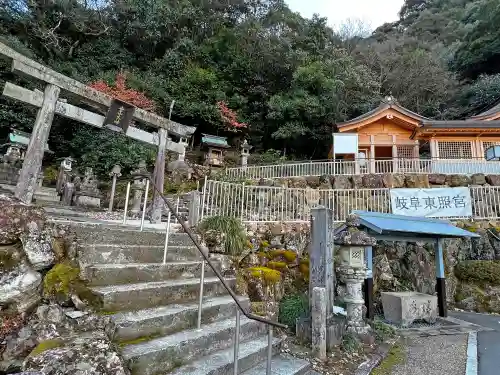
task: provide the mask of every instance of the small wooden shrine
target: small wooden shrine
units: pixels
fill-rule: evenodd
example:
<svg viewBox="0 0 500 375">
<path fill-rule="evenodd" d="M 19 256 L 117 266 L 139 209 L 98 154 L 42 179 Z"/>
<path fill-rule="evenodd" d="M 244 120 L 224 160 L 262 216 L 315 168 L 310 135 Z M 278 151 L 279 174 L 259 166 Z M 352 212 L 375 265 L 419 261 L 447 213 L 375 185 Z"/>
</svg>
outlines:
<svg viewBox="0 0 500 375">
<path fill-rule="evenodd" d="M 230 148 L 226 137 L 217 136 L 205 134 L 202 134 L 201 147 L 205 154 L 205 159 L 204 164 L 209 166 L 222 167 L 224 160 L 224 154 L 226 150 Z"/>
</svg>

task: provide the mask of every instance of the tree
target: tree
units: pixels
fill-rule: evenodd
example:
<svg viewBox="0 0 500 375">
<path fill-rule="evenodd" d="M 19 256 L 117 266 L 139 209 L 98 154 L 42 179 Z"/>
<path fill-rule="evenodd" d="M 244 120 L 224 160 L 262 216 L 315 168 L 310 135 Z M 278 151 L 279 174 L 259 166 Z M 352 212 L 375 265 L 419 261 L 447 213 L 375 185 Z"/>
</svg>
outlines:
<svg viewBox="0 0 500 375">
<path fill-rule="evenodd" d="M 155 111 L 155 104 L 152 100 L 147 98 L 144 94 L 138 91 L 133 89 L 127 88 L 125 84 L 126 78 L 126 74 L 122 72 L 116 75 L 115 87 L 109 85 L 103 81 L 98 81 L 90 84 L 89 87 L 93 88 L 106 94 L 112 97 L 131 104 L 139 108 L 149 111 Z"/>
</svg>

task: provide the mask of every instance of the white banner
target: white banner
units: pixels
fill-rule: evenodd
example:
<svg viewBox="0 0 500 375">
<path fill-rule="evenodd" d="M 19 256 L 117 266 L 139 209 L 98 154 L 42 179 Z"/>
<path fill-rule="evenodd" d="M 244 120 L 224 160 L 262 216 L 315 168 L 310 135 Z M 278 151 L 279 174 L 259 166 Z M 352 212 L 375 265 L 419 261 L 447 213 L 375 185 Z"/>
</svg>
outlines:
<svg viewBox="0 0 500 375">
<path fill-rule="evenodd" d="M 399 215 L 429 217 L 467 217 L 472 216 L 472 202 L 469 188 L 465 187 L 459 187 L 455 188 L 416 189 L 390 189 L 392 213 Z"/>
</svg>

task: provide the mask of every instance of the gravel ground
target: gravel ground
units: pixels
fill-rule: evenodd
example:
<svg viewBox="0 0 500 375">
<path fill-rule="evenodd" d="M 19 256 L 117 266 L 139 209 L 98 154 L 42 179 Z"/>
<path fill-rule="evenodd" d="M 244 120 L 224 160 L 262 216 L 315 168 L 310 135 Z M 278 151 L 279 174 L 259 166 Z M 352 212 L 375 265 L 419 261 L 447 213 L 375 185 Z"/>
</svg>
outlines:
<svg viewBox="0 0 500 375">
<path fill-rule="evenodd" d="M 394 366 L 390 375 L 463 375 L 466 369 L 467 335 L 448 335 L 446 336 L 440 336 L 409 338 L 407 340 L 407 357 L 404 363 Z"/>
</svg>

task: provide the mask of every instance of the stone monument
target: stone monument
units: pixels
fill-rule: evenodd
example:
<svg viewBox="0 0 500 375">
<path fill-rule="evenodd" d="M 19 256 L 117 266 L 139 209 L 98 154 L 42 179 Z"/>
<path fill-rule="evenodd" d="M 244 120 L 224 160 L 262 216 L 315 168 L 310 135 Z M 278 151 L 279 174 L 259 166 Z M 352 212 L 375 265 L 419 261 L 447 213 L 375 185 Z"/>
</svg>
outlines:
<svg viewBox="0 0 500 375">
<path fill-rule="evenodd" d="M 335 236 L 335 244 L 340 246 L 339 250 L 340 256 L 340 264 L 337 268 L 340 281 L 344 283 L 346 287 L 345 295 L 343 299 L 346 305 L 347 315 L 347 331 L 362 335 L 368 334 L 370 326 L 365 323 L 363 313 L 364 300 L 362 290 L 362 286 L 366 277 L 367 270 L 364 259 L 365 247 L 376 245 L 376 239 L 370 236 L 366 232 L 359 230 L 359 218 L 355 215 L 350 215 L 346 221 L 346 228 Z"/>
<path fill-rule="evenodd" d="M 320 360 L 323 356 L 323 345 L 328 350 L 341 343 L 345 322 L 344 317 L 335 315 L 333 311 L 335 278 L 334 269 L 334 242 L 333 211 L 323 206 L 317 206 L 311 210 L 312 214 L 311 223 L 311 242 L 309 250 L 309 301 L 310 310 L 308 316 L 297 319 L 296 334 L 298 338 L 312 344 L 313 350 Z M 322 337 L 322 332 L 326 332 L 326 337 Z"/>
<path fill-rule="evenodd" d="M 86 168 L 84 178 L 82 182 L 77 185 L 77 179 L 75 179 L 76 193 L 75 191 L 74 202 L 76 206 L 100 208 L 100 204 L 101 194 L 98 188 L 98 182 L 93 172 L 92 168 Z"/>
</svg>

